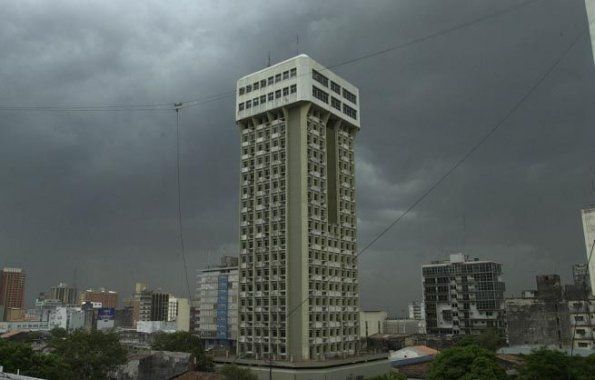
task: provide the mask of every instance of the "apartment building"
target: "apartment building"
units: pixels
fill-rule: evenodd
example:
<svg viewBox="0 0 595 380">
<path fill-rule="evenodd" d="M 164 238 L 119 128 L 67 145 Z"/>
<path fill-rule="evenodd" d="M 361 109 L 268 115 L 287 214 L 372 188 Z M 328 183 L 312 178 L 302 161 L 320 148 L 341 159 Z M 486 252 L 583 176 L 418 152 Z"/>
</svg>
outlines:
<svg viewBox="0 0 595 380">
<path fill-rule="evenodd" d="M 501 265 L 492 261 L 479 261 L 459 253 L 450 255 L 449 261 L 438 261 L 422 266 L 424 297 L 426 312 L 426 328 L 428 334 L 464 335 L 477 334 L 489 328 L 496 328 L 503 331 L 505 326 L 504 293 L 505 285 L 502 279 L 502 270 Z"/>
<path fill-rule="evenodd" d="M 360 127 L 359 92 L 357 88 L 305 55 L 300 55 L 241 78 L 237 82 L 236 120 L 241 136 L 240 208 L 239 331 L 238 354 L 243 357 L 298 361 L 312 359 L 323 359 L 356 354 L 359 348 L 359 292 L 357 276 L 354 151 L 355 136 Z"/>
</svg>

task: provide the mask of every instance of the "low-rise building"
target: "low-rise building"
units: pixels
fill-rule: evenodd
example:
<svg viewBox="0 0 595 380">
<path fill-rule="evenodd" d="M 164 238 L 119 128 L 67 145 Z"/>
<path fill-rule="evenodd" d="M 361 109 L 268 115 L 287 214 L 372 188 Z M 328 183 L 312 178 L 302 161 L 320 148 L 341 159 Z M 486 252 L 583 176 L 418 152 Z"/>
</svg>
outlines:
<svg viewBox="0 0 595 380">
<path fill-rule="evenodd" d="M 384 333 L 384 323 L 389 315 L 386 311 L 378 310 L 371 310 L 369 311 L 360 311 L 360 338 L 366 338 L 376 334 L 380 334 Z"/>
<path fill-rule="evenodd" d="M 586 349 L 595 350 L 595 297 L 589 297 L 591 298 L 580 300 L 568 300 L 568 308 L 570 315 L 570 333 L 573 349 Z"/>
<path fill-rule="evenodd" d="M 50 329 L 55 328 L 62 328 L 68 331 L 72 331 L 84 328 L 85 324 L 85 312 L 79 307 L 72 307 L 62 306 L 54 309 L 50 314 L 49 319 L 49 323 Z"/>
<path fill-rule="evenodd" d="M 425 320 L 407 319 L 388 319 L 384 321 L 382 333 L 392 335 L 406 335 L 421 334 L 425 334 Z"/>
<path fill-rule="evenodd" d="M 136 327 L 136 331 L 142 333 L 147 333 L 149 334 L 157 332 L 163 332 L 172 333 L 177 331 L 177 325 L 175 321 L 138 321 Z"/>
</svg>

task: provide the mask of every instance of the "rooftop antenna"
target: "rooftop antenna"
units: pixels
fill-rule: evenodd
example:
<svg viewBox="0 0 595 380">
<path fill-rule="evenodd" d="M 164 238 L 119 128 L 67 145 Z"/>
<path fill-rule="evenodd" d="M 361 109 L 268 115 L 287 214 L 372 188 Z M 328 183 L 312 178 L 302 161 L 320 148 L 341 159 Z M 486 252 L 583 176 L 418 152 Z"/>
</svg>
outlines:
<svg viewBox="0 0 595 380">
<path fill-rule="evenodd" d="M 300 54 L 299 49 L 299 34 L 296 34 L 296 55 L 299 55 Z"/>
<path fill-rule="evenodd" d="M 268 56 L 267 67 L 270 67 L 271 65 L 271 54 L 269 50 Z"/>
</svg>

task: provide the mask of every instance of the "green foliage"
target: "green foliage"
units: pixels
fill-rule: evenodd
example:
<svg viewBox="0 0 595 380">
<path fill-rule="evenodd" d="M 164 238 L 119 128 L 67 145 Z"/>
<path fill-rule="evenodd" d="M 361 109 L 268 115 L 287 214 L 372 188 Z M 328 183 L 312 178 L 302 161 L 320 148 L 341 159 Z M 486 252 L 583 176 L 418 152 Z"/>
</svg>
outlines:
<svg viewBox="0 0 595 380">
<path fill-rule="evenodd" d="M 543 348 L 525 356 L 525 365 L 521 368 L 518 379 L 521 380 L 554 380 L 558 379 L 571 380 L 586 380 L 595 378 L 595 354 L 588 357 L 569 357 L 566 353 Z"/>
<path fill-rule="evenodd" d="M 56 327 L 51 330 L 50 329 L 50 333 L 51 337 L 56 339 L 65 338 L 68 336 L 68 332 L 64 329 L 62 328 Z"/>
<path fill-rule="evenodd" d="M 188 332 L 164 333 L 162 332 L 157 334 L 151 347 L 154 350 L 180 352 L 186 352 L 191 354 L 196 361 L 196 369 L 200 371 L 213 371 L 214 366 L 210 358 L 205 353 L 200 338 Z"/>
<path fill-rule="evenodd" d="M 465 346 L 474 345 L 494 352 L 498 349 L 506 344 L 506 340 L 499 329 L 491 328 L 479 335 L 465 335 L 458 343 L 459 346 Z"/>
<path fill-rule="evenodd" d="M 477 379 L 488 380 L 498 380 L 506 378 L 506 372 L 498 365 L 495 353 L 481 347 L 474 345 L 466 345 L 464 346 L 457 346 L 444 350 L 435 358 L 430 367 L 427 379 L 432 380 L 473 380 Z"/>
<path fill-rule="evenodd" d="M 54 354 L 60 357 L 63 362 L 70 368 L 73 374 L 75 379 L 87 379 L 91 380 L 100 379 L 106 379 L 109 371 L 114 370 L 117 366 L 126 362 L 127 351 L 120 344 L 118 338 L 115 334 L 111 333 L 76 331 L 66 337 L 53 339 L 51 345 L 54 349 Z"/>
<path fill-rule="evenodd" d="M 377 376 L 367 379 L 370 380 L 406 380 L 407 378 L 404 374 L 391 372 L 392 373 Z"/>
<path fill-rule="evenodd" d="M 21 374 L 36 377 L 53 380 L 64 379 L 75 379 L 67 365 L 63 362 L 59 356 L 52 354 L 45 354 L 35 353 L 29 345 L 0 340 L 0 363 L 2 363 L 5 372 L 10 372 L 15 373 L 19 370 Z"/>
<path fill-rule="evenodd" d="M 225 380 L 257 380 L 258 376 L 248 369 L 239 367 L 231 364 L 223 366 L 218 373 L 222 374 Z"/>
</svg>

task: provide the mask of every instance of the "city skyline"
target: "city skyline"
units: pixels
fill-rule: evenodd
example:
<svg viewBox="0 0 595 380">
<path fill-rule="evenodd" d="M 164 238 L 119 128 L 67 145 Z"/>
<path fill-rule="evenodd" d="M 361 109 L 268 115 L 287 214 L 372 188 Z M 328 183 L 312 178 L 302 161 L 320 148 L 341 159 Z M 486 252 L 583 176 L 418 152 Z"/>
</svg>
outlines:
<svg viewBox="0 0 595 380">
<path fill-rule="evenodd" d="M 0 248 L 5 266 L 23 267 L 28 274 L 26 300 L 30 303 L 36 293 L 63 280 L 70 283 L 76 268 L 79 288 L 109 286 L 124 294 L 135 282 L 148 280 L 183 296 L 184 290 L 177 247 L 174 138 L 174 112 L 74 113 L 3 112 L 0 136 L 2 197 L 0 223 Z M 502 262 L 505 280 L 514 294 L 530 287 L 535 273 L 557 273 L 569 280 L 570 264 L 586 260 L 579 210 L 592 203 L 593 156 L 590 102 L 593 96 L 593 60 L 586 36 L 570 51 L 561 64 L 500 132 L 406 219 L 361 258 L 360 269 L 362 308 L 379 307 L 394 289 L 419 283 L 421 264 L 457 251 Z M 21 25 L 47 24 L 48 61 L 42 69 L 36 64 L 40 46 L 2 40 L 7 53 L 6 71 L 0 75 L 7 91 L 0 95 L 0 104 L 81 104 L 149 104 L 201 97 L 233 89 L 235 78 L 265 66 L 270 50 L 273 63 L 292 56 L 298 48 L 328 67 L 374 50 L 419 38 L 510 7 L 517 2 L 479 3 L 473 9 L 436 2 L 382 4 L 374 9 L 343 10 L 335 17 L 333 4 L 324 4 L 316 14 L 308 8 L 313 4 L 287 4 L 288 14 L 268 13 L 265 7 L 212 41 L 188 25 L 213 27 L 242 9 L 206 9 L 209 20 L 188 18 L 176 23 L 180 11 L 161 9 L 171 35 L 188 37 L 190 46 L 161 41 L 156 31 L 144 33 L 148 18 L 133 24 L 123 12 L 75 10 L 75 23 L 85 21 L 98 37 L 95 55 L 60 54 L 65 46 L 86 48 L 89 41 L 56 26 L 61 14 L 59 5 L 25 21 Z M 392 53 L 342 66 L 336 72 L 359 84 L 364 101 L 363 121 L 368 127 L 358 136 L 359 152 L 356 160 L 361 244 L 367 243 L 489 128 L 574 39 L 586 21 L 583 2 L 535 3 L 472 26 L 439 36 Z M 209 252 L 237 254 L 237 134 L 233 119 L 233 102 L 228 99 L 180 111 L 182 142 L 182 204 L 190 272 L 207 264 Z M 421 286 L 407 287 L 389 305 L 393 313 L 421 295 Z M 280 32 L 263 21 L 278 16 L 288 24 Z M 0 18 L 9 26 L 19 13 L 9 6 Z M 104 29 L 105 19 L 120 20 L 113 29 Z M 17 26 L 12 33 L 26 42 L 24 31 Z M 337 43 L 338 36 L 354 36 L 348 44 Z M 142 44 L 147 38 L 159 41 L 149 47 Z M 51 41 L 62 38 L 64 46 L 53 46 Z M 48 72 L 61 81 L 47 81 Z M 387 290 L 377 291 L 377 283 L 385 284 Z M 295 46 L 295 33 L 300 35 L 300 46 Z M 35 39 L 42 33 L 31 29 Z"/>
</svg>

